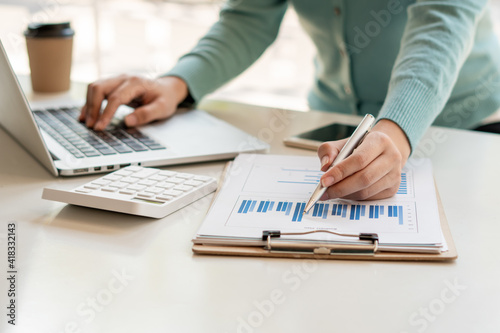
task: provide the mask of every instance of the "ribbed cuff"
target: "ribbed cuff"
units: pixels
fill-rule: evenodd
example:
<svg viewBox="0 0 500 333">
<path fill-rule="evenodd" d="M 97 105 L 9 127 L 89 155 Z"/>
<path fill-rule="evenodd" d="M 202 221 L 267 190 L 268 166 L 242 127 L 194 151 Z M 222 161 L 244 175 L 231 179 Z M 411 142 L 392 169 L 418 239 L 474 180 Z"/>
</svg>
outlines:
<svg viewBox="0 0 500 333">
<path fill-rule="evenodd" d="M 392 85 L 377 119 L 388 119 L 398 124 L 405 133 L 409 141 L 412 153 L 422 137 L 444 106 L 445 102 L 438 100 L 435 93 L 419 81 L 414 79 L 408 79 Z"/>
</svg>

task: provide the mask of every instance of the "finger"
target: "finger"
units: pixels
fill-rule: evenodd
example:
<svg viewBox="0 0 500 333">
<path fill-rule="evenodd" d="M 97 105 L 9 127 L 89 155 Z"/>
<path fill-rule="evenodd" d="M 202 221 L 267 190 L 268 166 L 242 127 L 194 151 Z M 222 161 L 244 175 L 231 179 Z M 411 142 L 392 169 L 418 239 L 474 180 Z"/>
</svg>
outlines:
<svg viewBox="0 0 500 333">
<path fill-rule="evenodd" d="M 317 155 L 320 159 L 321 163 L 321 170 L 326 171 L 330 166 L 335 158 L 336 157 L 347 140 L 346 138 L 342 140 L 328 142 L 322 143 L 318 149 Z"/>
<path fill-rule="evenodd" d="M 396 170 L 391 170 L 391 171 L 372 184 L 358 191 L 355 191 L 352 193 L 343 197 L 344 199 L 359 200 L 378 199 L 387 198 L 393 196 L 397 191 L 399 187 L 400 179 L 400 173 Z"/>
<path fill-rule="evenodd" d="M 376 133 L 373 136 L 371 132 L 356 150 L 352 154 L 326 172 L 321 178 L 321 182 L 324 187 L 328 187 L 343 180 L 364 168 L 384 152 L 384 151 L 390 144 L 389 139 L 379 139 L 380 134 Z M 380 142 L 385 140 L 387 142 Z"/>
<path fill-rule="evenodd" d="M 383 158 L 379 158 L 374 160 L 371 164 L 359 171 L 337 183 L 329 187 L 326 192 L 329 198 L 348 198 L 358 200 L 362 200 L 374 195 L 388 187 L 393 186 L 395 181 L 394 177 L 390 176 L 390 172 L 397 173 L 397 169 L 395 170 L 394 165 L 387 159 Z"/>
<path fill-rule="evenodd" d="M 131 102 L 131 101 L 144 94 L 144 85 L 137 79 L 128 79 L 115 89 L 107 98 L 108 103 L 107 104 L 94 127 L 95 130 L 104 130 L 111 120 L 114 114 L 120 105 L 125 105 Z"/>
<path fill-rule="evenodd" d="M 171 116 L 175 111 L 174 107 L 170 108 L 164 103 L 160 99 L 152 103 L 147 104 L 138 108 L 132 113 L 125 117 L 125 123 L 128 127 L 132 127 L 141 125 L 146 124 L 155 120 L 166 118 Z"/>
<path fill-rule="evenodd" d="M 85 121 L 87 127 L 93 127 L 96 121 L 99 117 L 99 115 L 102 103 L 106 96 L 118 86 L 125 80 L 125 76 L 121 76 L 109 79 L 95 82 L 88 85 L 87 91 L 87 95 L 86 104 L 84 105 L 85 111 Z"/>
<path fill-rule="evenodd" d="M 86 105 L 84 105 L 81 109 L 80 115 L 79 115 L 78 119 L 81 123 L 82 122 L 85 120 L 86 116 Z"/>
</svg>

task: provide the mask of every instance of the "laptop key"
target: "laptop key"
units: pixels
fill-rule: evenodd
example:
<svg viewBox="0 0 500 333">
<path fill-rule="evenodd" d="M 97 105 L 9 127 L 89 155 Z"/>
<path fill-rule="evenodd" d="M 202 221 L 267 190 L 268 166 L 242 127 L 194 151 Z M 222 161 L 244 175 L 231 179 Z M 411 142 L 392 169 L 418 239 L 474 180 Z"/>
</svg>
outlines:
<svg viewBox="0 0 500 333">
<path fill-rule="evenodd" d="M 154 150 L 160 150 L 165 149 L 167 148 L 158 144 L 154 145 L 152 145 L 148 146 L 149 149 Z"/>
<path fill-rule="evenodd" d="M 119 153 L 123 154 L 124 153 L 131 153 L 132 151 L 131 149 L 123 145 L 121 146 L 114 146 L 113 149 L 114 149 Z"/>
<path fill-rule="evenodd" d="M 85 156 L 90 157 L 94 157 L 102 155 L 100 154 L 96 151 L 94 152 L 84 152 Z"/>
<path fill-rule="evenodd" d="M 103 155 L 112 155 L 116 154 L 116 152 L 110 149 L 99 149 L 99 152 Z"/>
</svg>

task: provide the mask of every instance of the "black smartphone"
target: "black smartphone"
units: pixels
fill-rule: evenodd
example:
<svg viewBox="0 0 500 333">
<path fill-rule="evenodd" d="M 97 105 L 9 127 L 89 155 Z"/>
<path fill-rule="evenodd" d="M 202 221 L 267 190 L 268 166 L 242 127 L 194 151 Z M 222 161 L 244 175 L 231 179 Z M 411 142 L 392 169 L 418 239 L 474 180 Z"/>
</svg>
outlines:
<svg viewBox="0 0 500 333">
<path fill-rule="evenodd" d="M 351 136 L 355 130 L 357 126 L 352 125 L 337 123 L 333 123 L 323 127 L 295 135 L 284 139 L 284 143 L 288 146 L 301 148 L 315 150 L 325 141 L 333 141 L 343 139 Z"/>
</svg>

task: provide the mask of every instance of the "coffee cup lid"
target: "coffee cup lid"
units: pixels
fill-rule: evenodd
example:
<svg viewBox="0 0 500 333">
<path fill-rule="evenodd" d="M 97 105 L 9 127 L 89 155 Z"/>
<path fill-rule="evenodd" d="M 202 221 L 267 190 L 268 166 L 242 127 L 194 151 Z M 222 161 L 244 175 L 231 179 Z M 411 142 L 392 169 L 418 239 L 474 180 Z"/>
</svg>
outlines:
<svg viewBox="0 0 500 333">
<path fill-rule="evenodd" d="M 33 23 L 29 24 L 27 30 L 24 31 L 24 35 L 27 37 L 38 38 L 63 37 L 72 37 L 75 32 L 70 26 L 70 22 L 63 22 L 61 23 Z"/>
</svg>

